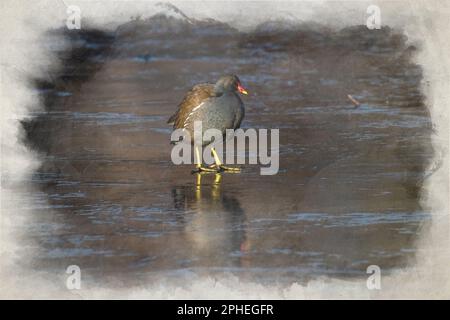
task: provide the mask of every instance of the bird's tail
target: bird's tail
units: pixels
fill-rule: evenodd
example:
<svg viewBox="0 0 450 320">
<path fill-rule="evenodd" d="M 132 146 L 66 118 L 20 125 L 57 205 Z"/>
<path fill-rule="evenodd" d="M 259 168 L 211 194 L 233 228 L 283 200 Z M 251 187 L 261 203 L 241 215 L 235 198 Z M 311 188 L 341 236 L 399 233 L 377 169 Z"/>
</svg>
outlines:
<svg viewBox="0 0 450 320">
<path fill-rule="evenodd" d="M 177 112 L 171 116 L 168 120 L 167 123 L 170 124 L 174 123 L 178 113 Z"/>
</svg>

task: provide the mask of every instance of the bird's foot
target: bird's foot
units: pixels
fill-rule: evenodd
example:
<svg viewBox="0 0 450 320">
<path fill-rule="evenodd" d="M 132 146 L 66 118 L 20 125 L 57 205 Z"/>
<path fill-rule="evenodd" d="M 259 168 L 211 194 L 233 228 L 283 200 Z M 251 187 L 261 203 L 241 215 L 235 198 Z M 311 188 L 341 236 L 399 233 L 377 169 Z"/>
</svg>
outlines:
<svg viewBox="0 0 450 320">
<path fill-rule="evenodd" d="M 241 171 L 241 169 L 237 167 L 230 167 L 220 164 L 222 165 L 218 165 L 214 164 L 212 165 L 211 165 L 207 168 L 215 168 L 216 172 L 225 172 L 236 173 L 240 173 Z"/>
<path fill-rule="evenodd" d="M 196 169 L 192 170 L 192 174 L 197 173 L 217 173 L 217 170 L 215 169 L 210 168 L 201 166 L 197 166 Z"/>
<path fill-rule="evenodd" d="M 241 172 L 241 168 L 237 167 L 230 167 L 222 165 L 220 166 L 219 167 L 221 171 L 225 171 L 233 173 L 239 173 Z"/>
</svg>

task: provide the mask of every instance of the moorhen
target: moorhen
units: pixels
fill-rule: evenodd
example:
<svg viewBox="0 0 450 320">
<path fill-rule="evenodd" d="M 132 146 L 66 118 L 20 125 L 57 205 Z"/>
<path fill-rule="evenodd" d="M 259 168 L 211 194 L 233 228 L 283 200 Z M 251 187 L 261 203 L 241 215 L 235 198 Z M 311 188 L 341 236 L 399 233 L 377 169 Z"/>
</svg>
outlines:
<svg viewBox="0 0 450 320">
<path fill-rule="evenodd" d="M 176 113 L 169 118 L 168 123 L 173 123 L 173 128 L 187 130 L 190 135 L 192 145 L 194 143 L 194 121 L 202 121 L 202 137 L 204 132 L 209 129 L 218 129 L 224 136 L 227 129 L 238 129 L 244 116 L 244 105 L 238 94 L 239 93 L 247 95 L 247 91 L 241 84 L 239 78 L 235 75 L 227 75 L 220 78 L 215 84 L 205 83 L 195 85 L 184 97 L 182 101 L 178 106 Z M 223 165 L 215 149 L 210 148 L 215 160 L 215 169 L 202 166 L 201 161 L 197 160 L 196 168 L 193 172 L 238 171 L 241 169 L 227 167 Z M 200 154 L 198 148 L 194 145 L 197 159 L 200 159 Z M 203 146 L 209 145 L 212 141 L 202 141 Z"/>
</svg>

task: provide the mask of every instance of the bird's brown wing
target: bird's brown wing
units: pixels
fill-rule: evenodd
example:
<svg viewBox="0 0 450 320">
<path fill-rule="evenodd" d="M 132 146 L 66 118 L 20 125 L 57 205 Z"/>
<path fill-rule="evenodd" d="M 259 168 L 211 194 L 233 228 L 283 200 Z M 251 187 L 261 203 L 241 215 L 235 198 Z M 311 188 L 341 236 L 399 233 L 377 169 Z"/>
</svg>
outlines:
<svg viewBox="0 0 450 320">
<path fill-rule="evenodd" d="M 178 110 L 169 119 L 167 123 L 173 123 L 173 128 L 183 128 L 185 119 L 193 109 L 207 99 L 215 96 L 214 91 L 214 85 L 206 83 L 196 85 L 185 95 L 182 101 L 178 106 Z"/>
</svg>

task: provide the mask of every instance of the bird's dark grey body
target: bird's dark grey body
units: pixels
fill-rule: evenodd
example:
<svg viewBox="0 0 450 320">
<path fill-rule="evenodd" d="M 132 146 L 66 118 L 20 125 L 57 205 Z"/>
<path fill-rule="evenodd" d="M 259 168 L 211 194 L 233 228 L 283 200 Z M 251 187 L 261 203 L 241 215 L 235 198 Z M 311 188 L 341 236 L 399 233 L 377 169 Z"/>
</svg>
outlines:
<svg viewBox="0 0 450 320">
<path fill-rule="evenodd" d="M 204 101 L 193 109 L 188 116 L 185 121 L 183 128 L 188 131 L 193 143 L 194 135 L 194 124 L 196 121 L 200 121 L 202 125 L 202 138 L 205 131 L 211 129 L 218 129 L 224 136 L 227 129 L 235 129 L 239 128 L 245 113 L 244 104 L 238 95 L 233 92 L 228 92 L 220 96 L 209 98 Z M 208 140 L 204 140 L 202 145 L 207 145 L 212 142 Z"/>
<path fill-rule="evenodd" d="M 201 122 L 202 126 L 201 138 L 206 131 L 212 129 L 216 129 L 220 131 L 224 137 L 227 129 L 235 129 L 239 128 L 245 113 L 244 109 L 244 105 L 237 92 L 247 94 L 247 91 L 241 86 L 239 78 L 234 75 L 221 77 L 215 84 L 200 84 L 195 86 L 186 94 L 177 111 L 167 122 L 174 124 L 174 129 L 182 129 L 187 131 L 190 135 L 191 143 L 194 143 L 194 136 L 195 122 Z M 202 141 L 203 146 L 210 144 L 211 140 L 207 139 Z"/>
</svg>

